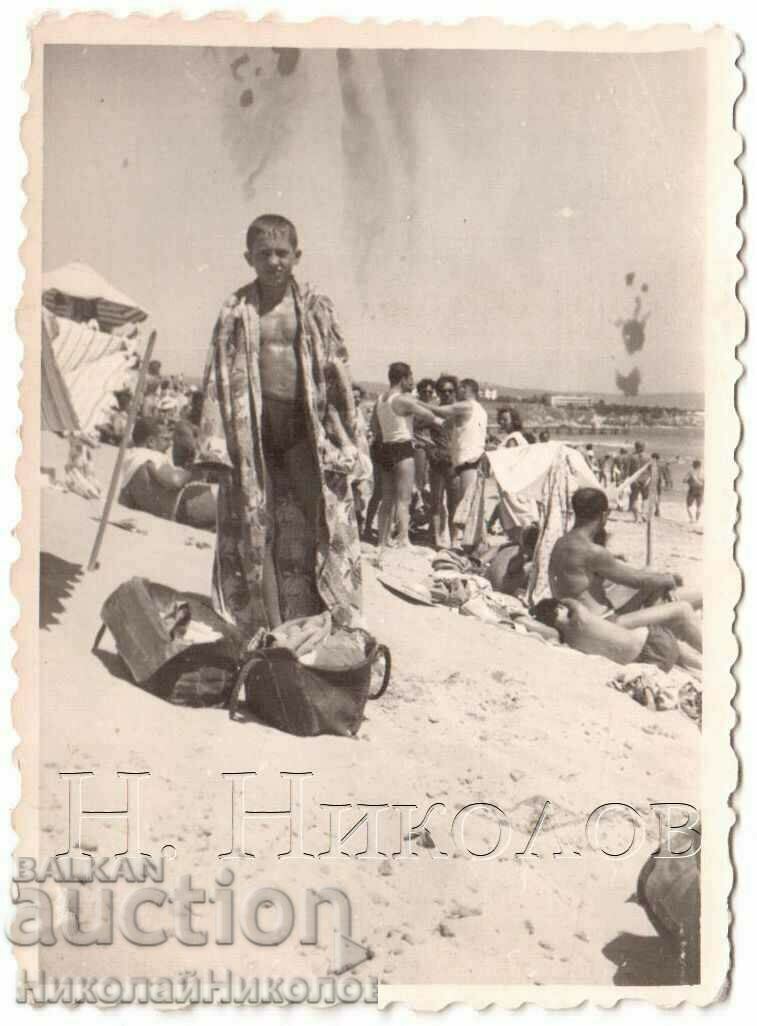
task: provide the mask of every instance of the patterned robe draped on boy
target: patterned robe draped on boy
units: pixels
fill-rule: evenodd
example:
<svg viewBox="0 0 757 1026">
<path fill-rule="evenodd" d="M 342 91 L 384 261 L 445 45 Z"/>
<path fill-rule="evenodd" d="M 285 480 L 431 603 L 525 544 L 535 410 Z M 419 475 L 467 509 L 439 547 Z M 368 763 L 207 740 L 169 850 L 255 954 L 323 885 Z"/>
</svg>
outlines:
<svg viewBox="0 0 757 1026">
<path fill-rule="evenodd" d="M 276 512 L 266 508 L 266 468 L 262 445 L 262 395 L 259 363 L 260 343 L 259 294 L 255 282 L 235 292 L 224 304 L 215 327 L 205 369 L 203 409 L 196 462 L 227 467 L 232 473 L 223 477 L 218 496 L 217 533 L 212 586 L 213 603 L 218 613 L 251 635 L 259 628 L 269 626 L 262 588 L 266 535 L 273 530 Z M 318 477 L 319 502 L 315 528 L 314 566 L 301 568 L 314 579 L 317 607 L 306 612 L 331 611 L 335 624 L 356 625 L 361 622 L 361 580 L 360 545 L 354 513 L 351 484 L 359 464 L 359 453 L 368 447 L 355 414 L 347 351 L 329 299 L 293 282 L 292 286 L 298 329 L 294 345 L 302 383 L 302 411 Z M 339 423 L 343 427 L 350 444 L 340 438 Z"/>
</svg>

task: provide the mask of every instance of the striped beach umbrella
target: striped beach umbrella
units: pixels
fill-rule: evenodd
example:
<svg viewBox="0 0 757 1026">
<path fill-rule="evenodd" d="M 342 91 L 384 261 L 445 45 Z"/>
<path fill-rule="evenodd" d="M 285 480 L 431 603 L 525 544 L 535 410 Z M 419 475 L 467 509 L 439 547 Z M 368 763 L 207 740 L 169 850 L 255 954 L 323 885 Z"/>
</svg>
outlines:
<svg viewBox="0 0 757 1026">
<path fill-rule="evenodd" d="M 42 302 L 44 307 L 56 315 L 80 322 L 96 319 L 100 330 L 109 332 L 127 323 L 138 323 L 146 319 L 147 313 L 135 301 L 111 284 L 88 265 L 80 262 L 72 262 L 42 276 Z"/>
</svg>

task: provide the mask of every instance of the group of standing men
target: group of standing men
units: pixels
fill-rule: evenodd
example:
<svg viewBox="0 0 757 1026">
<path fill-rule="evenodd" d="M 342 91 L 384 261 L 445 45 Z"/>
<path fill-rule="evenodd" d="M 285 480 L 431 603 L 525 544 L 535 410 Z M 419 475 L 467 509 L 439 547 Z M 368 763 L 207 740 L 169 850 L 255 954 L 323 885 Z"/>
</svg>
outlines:
<svg viewBox="0 0 757 1026">
<path fill-rule="evenodd" d="M 470 485 L 475 482 L 484 455 L 487 433 L 487 412 L 478 400 L 479 386 L 475 380 L 468 378 L 460 380 L 443 374 L 436 383 L 424 378 L 416 390 L 412 370 L 406 362 L 395 362 L 390 365 L 388 375 L 389 388 L 377 398 L 371 420 L 371 456 L 375 467 L 373 500 L 368 509 L 365 525 L 370 526 L 378 504 L 378 545 L 380 558 L 388 545 L 395 525 L 397 532 L 394 544 L 399 547 L 409 544 L 410 509 L 415 487 L 422 491 L 427 476 L 430 496 L 432 544 L 441 545 L 448 528 L 453 543 L 458 532 L 454 524 L 455 508 Z"/>
</svg>

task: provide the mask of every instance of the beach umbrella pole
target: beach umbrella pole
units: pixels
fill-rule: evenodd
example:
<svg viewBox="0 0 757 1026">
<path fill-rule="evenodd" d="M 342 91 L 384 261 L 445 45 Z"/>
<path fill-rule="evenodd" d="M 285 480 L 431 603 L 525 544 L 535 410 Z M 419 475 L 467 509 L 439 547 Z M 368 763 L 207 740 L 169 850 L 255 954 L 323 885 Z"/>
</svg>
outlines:
<svg viewBox="0 0 757 1026">
<path fill-rule="evenodd" d="M 646 565 L 651 567 L 653 556 L 653 522 L 657 501 L 658 480 L 659 474 L 658 460 L 650 460 L 650 475 L 649 494 L 647 504 L 646 547 Z"/>
<path fill-rule="evenodd" d="M 156 340 L 156 333 L 154 330 L 149 337 L 145 351 L 141 361 L 135 392 L 130 405 L 127 423 L 119 448 L 99 526 L 87 567 L 88 572 L 97 568 L 97 559 L 102 543 L 119 482 L 126 449 L 130 441 L 138 410 L 141 403 L 149 363 Z"/>
</svg>

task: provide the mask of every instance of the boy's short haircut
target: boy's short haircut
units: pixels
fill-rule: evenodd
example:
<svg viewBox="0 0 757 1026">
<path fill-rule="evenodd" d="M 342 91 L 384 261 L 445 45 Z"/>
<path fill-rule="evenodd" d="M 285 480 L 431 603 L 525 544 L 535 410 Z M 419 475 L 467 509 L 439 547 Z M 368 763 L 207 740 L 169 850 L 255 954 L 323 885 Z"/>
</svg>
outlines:
<svg viewBox="0 0 757 1026">
<path fill-rule="evenodd" d="M 132 433 L 132 442 L 137 447 L 142 447 L 149 438 L 160 435 L 161 425 L 158 419 L 153 417 L 141 417 L 136 420 Z"/>
<path fill-rule="evenodd" d="M 702 464 L 700 459 L 695 459 L 692 464 L 693 468 L 697 469 L 701 467 Z"/>
<path fill-rule="evenodd" d="M 469 378 L 465 378 L 460 381 L 460 385 L 468 388 L 473 391 L 477 397 L 479 393 L 479 386 L 477 381 L 473 379 Z"/>
<path fill-rule="evenodd" d="M 286 232 L 292 249 L 296 251 L 299 247 L 297 232 L 293 223 L 282 215 L 274 214 L 264 214 L 254 219 L 246 232 L 246 247 L 248 252 L 252 252 L 256 240 L 262 235 L 272 232 Z"/>
<path fill-rule="evenodd" d="M 437 380 L 435 386 L 437 392 L 440 392 L 446 383 L 451 383 L 456 391 L 458 387 L 458 379 L 454 375 L 446 374 L 442 374 Z"/>
<path fill-rule="evenodd" d="M 430 378 L 426 377 L 416 383 L 416 390 L 420 392 L 428 388 L 435 389 L 434 381 Z"/>
<path fill-rule="evenodd" d="M 537 603 L 533 611 L 533 615 L 536 620 L 543 624 L 559 631 L 557 620 L 558 610 L 560 603 L 556 598 L 544 598 Z"/>
<path fill-rule="evenodd" d="M 411 368 L 407 363 L 401 362 L 394 362 L 389 366 L 388 373 L 388 378 L 390 385 L 396 385 L 411 375 Z"/>
<path fill-rule="evenodd" d="M 365 398 L 365 391 L 358 383 L 353 383 L 352 388 L 353 392 L 357 392 L 360 399 Z"/>
<path fill-rule="evenodd" d="M 572 498 L 572 506 L 577 522 L 584 523 L 598 519 L 609 511 L 609 503 L 606 495 L 602 490 L 589 487 L 578 488 Z"/>
</svg>

